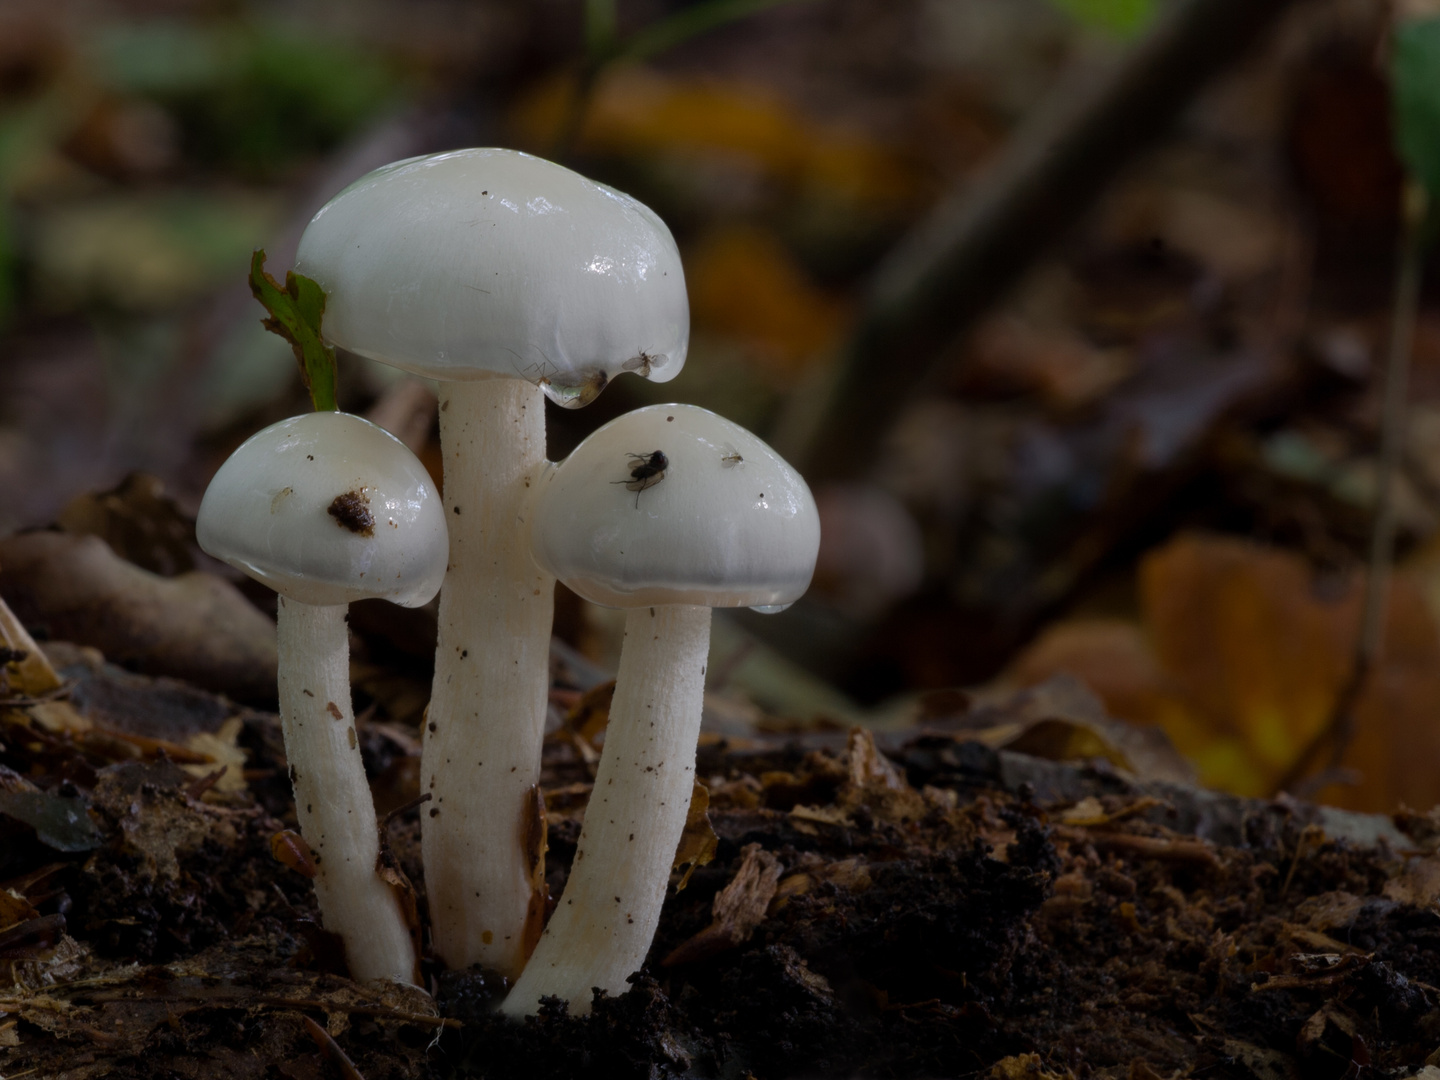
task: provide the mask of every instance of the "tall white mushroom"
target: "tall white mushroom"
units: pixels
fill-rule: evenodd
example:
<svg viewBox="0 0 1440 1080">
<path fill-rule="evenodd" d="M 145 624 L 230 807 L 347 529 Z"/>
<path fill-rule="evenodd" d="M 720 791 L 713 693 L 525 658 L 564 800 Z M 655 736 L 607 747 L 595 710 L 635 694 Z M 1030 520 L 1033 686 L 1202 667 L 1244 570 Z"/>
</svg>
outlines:
<svg viewBox="0 0 1440 1080">
<path fill-rule="evenodd" d="M 712 607 L 749 606 L 773 612 L 793 603 L 809 586 L 819 546 L 819 517 L 810 491 L 799 474 L 755 435 L 706 410 L 685 405 L 661 405 L 625 414 L 595 432 L 544 477 L 531 512 L 532 547 L 539 564 L 589 601 L 628 609 L 625 636 L 604 747 L 569 882 L 531 960 L 502 1008 L 513 1016 L 534 1013 L 542 996 L 567 998 L 576 1013 L 589 1012 L 594 986 L 617 995 L 643 961 L 653 938 L 691 797 Z"/>
<path fill-rule="evenodd" d="M 402 161 L 378 170 L 345 189 L 316 214 L 301 240 L 296 267 L 329 293 L 324 322 L 326 340 L 366 356 L 440 381 L 441 438 L 451 543 L 450 564 L 441 598 L 435 679 L 423 749 L 422 786 L 436 798 L 422 830 L 427 889 L 436 951 L 453 968 L 478 963 L 512 976 L 522 968 L 543 913 L 536 870 L 520 841 L 537 783 L 547 695 L 553 578 L 531 561 L 520 530 L 523 498 L 545 465 L 544 397 L 573 408 L 591 401 L 613 376 L 628 370 L 663 382 L 680 371 L 688 344 L 688 307 L 678 252 L 664 222 L 638 201 L 549 162 L 509 150 L 471 149 Z"/>
<path fill-rule="evenodd" d="M 350 692 L 346 606 L 353 600 L 378 596 L 409 607 L 424 604 L 436 593 L 443 578 L 448 547 L 444 512 L 425 467 L 393 436 L 358 416 L 326 411 L 284 420 L 252 436 L 222 465 L 205 493 L 196 522 L 200 547 L 278 591 L 279 696 L 282 724 L 301 833 L 315 855 L 315 887 L 324 927 L 342 937 L 351 974 L 359 981 L 380 978 L 417 982 L 416 952 L 394 891 L 375 871 L 379 851 L 376 817 L 357 742 Z"/>
</svg>

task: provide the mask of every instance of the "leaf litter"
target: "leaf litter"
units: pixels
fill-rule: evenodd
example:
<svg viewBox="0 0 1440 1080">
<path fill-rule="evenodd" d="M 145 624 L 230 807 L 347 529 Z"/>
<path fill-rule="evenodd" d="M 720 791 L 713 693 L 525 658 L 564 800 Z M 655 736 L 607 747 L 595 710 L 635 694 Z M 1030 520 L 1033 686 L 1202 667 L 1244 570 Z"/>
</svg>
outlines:
<svg viewBox="0 0 1440 1080">
<path fill-rule="evenodd" d="M 1440 892 L 1435 823 L 1421 814 L 1386 823 L 1392 841 L 1367 846 L 1341 837 L 1379 826 L 1360 815 L 1334 817 L 1327 833 L 1304 805 L 1234 799 L 1115 766 L 1105 754 L 1067 762 L 992 747 L 972 735 L 1002 723 L 1024 727 L 1044 693 L 980 703 L 904 731 L 801 734 L 705 745 L 700 755 L 715 853 L 667 903 L 647 971 L 581 1019 L 556 1002 L 522 1025 L 487 1011 L 498 990 L 485 973 L 440 972 L 426 960 L 426 992 L 350 982 L 326 958 L 307 878 L 271 853 L 290 807 L 273 816 L 250 790 L 193 792 L 197 781 L 159 751 L 107 764 L 77 743 L 8 743 L 7 759 L 29 758 L 41 771 L 9 786 L 83 807 L 95 846 L 69 851 L 8 809 L 0 812 L 8 842 L 0 871 L 0 956 L 13 982 L 0 996 L 0 1071 L 91 1077 L 150 1077 L 158 1060 L 176 1074 L 322 1076 L 350 1067 L 360 1076 L 571 1076 L 581 1067 L 619 1076 L 982 1075 L 1080 1077 L 1327 1075 L 1338 1050 L 1362 1046 L 1376 1068 L 1422 1063 L 1440 1043 L 1440 939 L 1432 925 Z M 573 856 L 590 777 L 573 741 L 558 733 L 548 741 L 545 777 L 549 893 L 558 895 Z M 414 816 L 403 812 L 390 828 L 393 859 L 424 901 Z M 243 712 L 249 772 L 278 768 L 263 713 Z"/>
</svg>

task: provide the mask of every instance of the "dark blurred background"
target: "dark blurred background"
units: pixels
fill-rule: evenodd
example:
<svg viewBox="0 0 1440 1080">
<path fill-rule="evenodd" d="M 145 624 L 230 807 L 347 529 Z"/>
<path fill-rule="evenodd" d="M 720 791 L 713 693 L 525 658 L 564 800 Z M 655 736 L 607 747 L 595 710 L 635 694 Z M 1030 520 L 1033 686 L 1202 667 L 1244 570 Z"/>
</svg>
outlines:
<svg viewBox="0 0 1440 1080">
<path fill-rule="evenodd" d="M 551 157 L 640 197 L 670 223 L 685 259 L 694 330 L 685 371 L 663 387 L 621 378 L 589 409 L 550 413 L 552 458 L 618 412 L 659 400 L 693 401 L 753 428 L 805 468 L 822 507 L 825 541 L 812 595 L 781 618 L 729 614 L 716 621 L 723 682 L 796 725 L 851 721 L 900 726 L 945 709 L 947 687 L 1028 685 L 1066 671 L 1087 682 L 1115 717 L 1162 727 L 1206 782 L 1246 794 L 1270 794 L 1327 721 L 1349 674 L 1378 469 L 1379 373 L 1387 341 L 1402 173 L 1391 150 L 1384 5 L 1355 0 L 794 0 L 785 4 L 717 0 L 436 0 L 263 3 L 4 0 L 0 4 L 0 536 L 50 524 L 107 535 L 82 495 L 113 489 L 137 470 L 182 525 L 221 459 L 254 429 L 309 407 L 288 346 L 262 329 L 244 277 L 255 246 L 281 274 L 310 215 L 349 181 L 390 160 L 467 145 L 507 145 Z M 1440 318 L 1427 291 L 1417 327 L 1405 463 L 1393 482 L 1401 556 L 1389 607 L 1386 660 L 1363 688 L 1344 759 L 1305 790 L 1344 805 L 1380 809 L 1440 802 L 1440 635 Z M 394 429 L 439 473 L 429 391 L 370 362 L 341 355 L 341 403 Z M 556 632 L 598 665 L 613 664 L 617 627 L 610 614 L 562 597 Z M 197 564 L 183 538 L 149 569 L 169 575 Z"/>
</svg>

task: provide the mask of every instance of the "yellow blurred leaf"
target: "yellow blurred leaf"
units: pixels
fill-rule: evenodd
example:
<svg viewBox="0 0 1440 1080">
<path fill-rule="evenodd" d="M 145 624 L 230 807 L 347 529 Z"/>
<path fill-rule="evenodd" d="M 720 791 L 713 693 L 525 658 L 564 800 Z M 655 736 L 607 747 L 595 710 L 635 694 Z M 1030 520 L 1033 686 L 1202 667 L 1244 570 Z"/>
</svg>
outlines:
<svg viewBox="0 0 1440 1080">
<path fill-rule="evenodd" d="M 718 837 L 714 830 L 708 815 L 710 796 L 708 788 L 697 780 L 693 785 L 691 802 L 688 809 L 686 821 L 673 863 L 673 869 L 685 868 L 682 878 L 676 885 L 676 892 L 682 891 L 696 868 L 712 862 L 718 847 Z"/>
<path fill-rule="evenodd" d="M 1028 1053 L 1004 1058 L 991 1067 L 986 1080 L 1071 1080 L 1074 1074 L 1067 1068 L 1060 1066 L 1063 1072 L 1055 1072 L 1050 1069 L 1039 1054 Z"/>
<path fill-rule="evenodd" d="M 1099 799 L 1093 796 L 1087 796 L 1078 803 L 1062 813 L 1060 819 L 1064 824 L 1076 826 L 1087 826 L 1103 824 L 1109 821 L 1109 817 Z"/>
<path fill-rule="evenodd" d="M 239 716 L 226 719 L 217 731 L 193 733 L 186 741 L 187 748 L 212 760 L 208 763 L 185 764 L 180 767 L 197 778 L 206 776 L 221 768 L 225 769 L 214 785 L 215 790 L 227 793 L 244 791 L 246 787 L 243 771 L 248 759 L 247 753 L 236 744 L 244 728 L 243 720 Z"/>
<path fill-rule="evenodd" d="M 779 241 L 763 231 L 748 226 L 731 226 L 711 233 L 686 255 L 686 270 L 693 315 L 697 328 L 738 339 L 753 350 L 756 370 L 763 382 L 781 389 L 792 386 L 798 377 L 838 339 L 847 317 L 845 306 L 812 284 Z"/>
<path fill-rule="evenodd" d="M 1084 682 L 1102 699 L 1109 714 L 1126 719 L 1155 722 L 1162 707 L 1161 672 L 1143 628 L 1133 621 L 1116 618 L 1075 618 L 1056 623 L 1046 628 L 1010 666 L 1004 680 L 1018 686 L 1036 686 L 1058 673 L 1069 673 Z"/>
<path fill-rule="evenodd" d="M 946 727 L 954 736 L 974 739 L 994 749 L 1007 749 L 1050 760 L 1071 761 L 1102 759 L 1143 779 L 1182 783 L 1194 783 L 1194 771 L 1163 732 L 1129 723 L 1136 714 L 1121 714 L 1082 683 L 1083 669 L 1076 671 L 1061 662 L 1049 670 L 1029 662 L 1027 653 L 1002 681 L 1029 686 L 1022 694 L 1002 693 L 1000 697 Z"/>
<path fill-rule="evenodd" d="M 1265 773 L 1277 778 L 1325 721 L 1349 672 L 1358 594 L 1328 603 L 1317 599 L 1310 569 L 1296 556 L 1236 540 L 1192 536 L 1180 538 L 1144 559 L 1140 573 L 1142 604 L 1159 663 L 1191 708 L 1202 714 L 1217 734 L 1240 737 Z"/>
<path fill-rule="evenodd" d="M 53 734 L 62 734 L 66 733 L 82 735 L 93 730 L 94 725 L 76 710 L 70 702 L 62 699 L 48 701 L 41 701 L 29 706 L 25 711 L 33 721 L 46 731 Z"/>
<path fill-rule="evenodd" d="M 595 83 L 578 133 L 577 149 L 584 154 L 665 154 L 727 160 L 736 171 L 758 173 L 768 180 L 868 203 L 905 203 L 921 197 L 923 182 L 894 153 L 860 133 L 814 122 L 775 96 L 758 87 L 707 79 L 670 77 L 636 65 L 618 65 L 603 72 Z M 553 149 L 574 108 L 578 82 L 573 74 L 547 80 L 519 100 L 510 117 L 513 134 L 521 144 L 542 151 Z"/>
<path fill-rule="evenodd" d="M 0 597 L 0 648 L 6 649 L 12 658 L 0 666 L 0 675 L 5 679 L 0 685 L 22 695 L 40 695 L 56 690 L 61 684 L 61 680 L 47 658 L 21 622 Z"/>
<path fill-rule="evenodd" d="M 1065 720 L 1049 719 L 1039 721 L 1005 744 L 1007 749 L 1054 761 L 1081 761 L 1101 758 L 1120 768 L 1133 771 L 1133 767 L 1125 755 L 1092 729 Z"/>
</svg>

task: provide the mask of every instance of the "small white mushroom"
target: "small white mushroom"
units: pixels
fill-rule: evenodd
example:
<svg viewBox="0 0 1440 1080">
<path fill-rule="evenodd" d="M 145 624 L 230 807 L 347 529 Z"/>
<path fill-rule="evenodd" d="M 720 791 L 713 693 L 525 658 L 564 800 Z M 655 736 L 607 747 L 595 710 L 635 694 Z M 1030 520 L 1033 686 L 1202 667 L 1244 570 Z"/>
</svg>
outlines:
<svg viewBox="0 0 1440 1080">
<path fill-rule="evenodd" d="M 594 986 L 616 995 L 641 965 L 653 938 L 692 793 L 712 607 L 749 606 L 773 612 L 791 604 L 808 588 L 819 545 L 818 513 L 810 491 L 800 475 L 755 435 L 702 408 L 663 404 L 631 412 L 600 428 L 544 478 L 532 509 L 532 547 L 538 562 L 581 596 L 604 605 L 628 608 L 625 636 L 604 748 L 571 874 L 554 916 L 503 1009 L 511 1015 L 534 1014 L 543 995 L 568 999 L 575 1013 L 589 1012 Z M 655 452 L 663 454 L 663 475 L 634 476 L 637 459 L 656 465 Z"/>
<path fill-rule="evenodd" d="M 417 981 L 416 954 L 392 888 L 377 875 L 378 839 L 375 810 L 361 761 L 351 704 L 346 606 L 352 600 L 379 596 L 405 606 L 423 605 L 436 593 L 443 577 L 448 547 L 444 514 L 429 475 L 412 453 L 384 430 L 354 415 L 321 411 L 280 422 L 250 437 L 220 468 L 206 492 L 196 521 L 201 548 L 278 591 L 279 694 L 282 725 L 301 832 L 315 856 L 315 889 L 324 927 L 342 936 L 352 976 L 361 981 L 378 978 Z"/>
<path fill-rule="evenodd" d="M 405 160 L 374 171 L 340 193 L 318 212 L 301 238 L 296 267 L 328 291 L 323 331 L 333 344 L 441 382 L 440 426 L 451 553 L 441 601 L 435 679 L 423 747 L 422 786 L 436 797 L 439 815 L 424 817 L 423 850 L 435 949 L 452 969 L 478 963 L 512 976 L 520 972 L 536 925 L 535 869 L 518 838 L 537 783 L 547 702 L 553 579 L 533 563 L 520 533 L 524 499 L 545 466 L 544 396 L 570 408 L 589 402 L 614 375 L 629 370 L 661 382 L 679 373 L 688 346 L 688 306 L 678 251 L 664 222 L 638 201 L 545 160 L 507 149 L 469 149 Z"/>
</svg>

